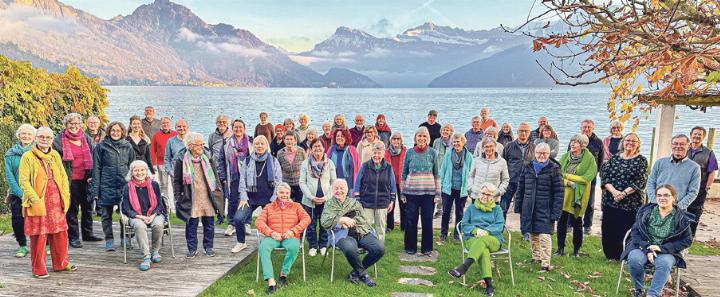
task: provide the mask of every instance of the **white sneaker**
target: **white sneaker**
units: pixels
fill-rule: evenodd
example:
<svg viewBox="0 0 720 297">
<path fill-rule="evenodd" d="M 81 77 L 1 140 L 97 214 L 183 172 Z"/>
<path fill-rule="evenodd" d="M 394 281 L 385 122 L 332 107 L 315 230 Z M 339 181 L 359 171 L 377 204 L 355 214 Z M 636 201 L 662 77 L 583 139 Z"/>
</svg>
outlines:
<svg viewBox="0 0 720 297">
<path fill-rule="evenodd" d="M 316 256 L 317 254 L 317 249 L 313 248 L 311 248 L 308 253 L 309 256 L 312 257 Z"/>
<path fill-rule="evenodd" d="M 236 232 L 236 230 L 234 226 L 229 224 L 224 234 L 224 236 L 231 236 L 235 234 Z"/>
<path fill-rule="evenodd" d="M 237 253 L 247 248 L 248 247 L 246 243 L 240 243 L 238 242 L 231 250 L 232 253 Z"/>
<path fill-rule="evenodd" d="M 251 226 L 250 224 L 246 224 L 245 227 L 245 233 L 246 235 L 250 235 L 254 234 L 252 232 Z"/>
<path fill-rule="evenodd" d="M 323 256 L 325 256 L 327 251 L 327 248 L 324 247 L 320 249 L 320 254 Z"/>
</svg>

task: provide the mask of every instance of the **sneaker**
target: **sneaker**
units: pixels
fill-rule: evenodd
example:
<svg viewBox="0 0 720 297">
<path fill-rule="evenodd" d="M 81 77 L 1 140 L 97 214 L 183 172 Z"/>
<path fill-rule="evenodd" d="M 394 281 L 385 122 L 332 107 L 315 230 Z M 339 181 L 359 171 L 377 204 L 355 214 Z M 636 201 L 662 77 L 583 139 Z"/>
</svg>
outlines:
<svg viewBox="0 0 720 297">
<path fill-rule="evenodd" d="M 209 248 L 204 250 L 204 254 L 209 257 L 214 257 L 216 254 L 212 248 Z"/>
<path fill-rule="evenodd" d="M 523 236 L 523 240 L 529 242 L 530 240 L 530 234 L 528 233 L 524 233 Z"/>
<path fill-rule="evenodd" d="M 315 257 L 317 254 L 317 250 L 316 248 L 313 248 L 309 249 L 308 255 L 311 257 Z"/>
<path fill-rule="evenodd" d="M 287 276 L 283 275 L 280 275 L 278 281 L 277 286 L 280 287 L 288 286 L 288 283 Z"/>
<path fill-rule="evenodd" d="M 238 242 L 231 250 L 232 253 L 237 253 L 247 248 L 248 247 L 246 243 L 240 243 Z"/>
<path fill-rule="evenodd" d="M 348 280 L 352 283 L 356 285 L 359 284 L 360 279 L 359 278 L 359 277 L 353 269 L 348 276 Z"/>
<path fill-rule="evenodd" d="M 583 231 L 585 235 L 590 235 L 591 231 L 591 228 L 589 227 L 585 227 Z"/>
<path fill-rule="evenodd" d="M 325 256 L 327 252 L 327 248 L 325 247 L 324 247 L 320 249 L 320 254 L 323 256 Z"/>
<path fill-rule="evenodd" d="M 540 273 L 546 273 L 551 271 L 555 267 L 551 266 L 545 266 L 543 267 L 537 272 Z"/>
<path fill-rule="evenodd" d="M 140 264 L 139 265 L 139 270 L 142 271 L 146 271 L 150 269 L 151 263 L 151 259 L 150 257 L 146 257 L 142 260 L 144 261 Z"/>
<path fill-rule="evenodd" d="M 20 258 L 24 257 L 28 254 L 29 250 L 25 246 L 20 246 L 16 252 L 15 257 Z"/>
<path fill-rule="evenodd" d="M 224 236 L 231 236 L 235 234 L 236 232 L 236 230 L 234 226 L 232 225 L 228 225 L 227 229 L 225 231 Z"/>
<path fill-rule="evenodd" d="M 153 251 L 151 254 L 151 259 L 153 263 L 160 263 L 162 259 L 162 258 L 158 251 Z"/>
<path fill-rule="evenodd" d="M 70 241 L 69 246 L 75 248 L 82 248 L 83 246 L 82 242 L 78 239 Z"/>
<path fill-rule="evenodd" d="M 198 253 L 197 249 L 192 251 L 188 251 L 187 255 L 186 253 L 186 258 L 195 258 Z"/>
<path fill-rule="evenodd" d="M 47 273 L 39 275 L 36 274 L 33 274 L 33 277 L 40 279 L 45 279 L 49 277 L 50 275 Z"/>
<path fill-rule="evenodd" d="M 268 286 L 268 287 L 267 291 L 266 291 L 268 295 L 275 293 L 277 290 L 277 286 L 275 285 L 273 286 Z"/>
<path fill-rule="evenodd" d="M 114 242 L 114 240 L 110 239 L 105 241 L 105 245 L 106 251 L 111 252 L 115 251 Z"/>
<path fill-rule="evenodd" d="M 83 236 L 83 241 L 92 242 L 96 242 L 103 241 L 103 239 L 99 237 L 92 235 L 86 235 L 88 236 Z"/>
<path fill-rule="evenodd" d="M 442 234 L 439 236 L 438 243 L 442 244 L 443 243 L 447 240 L 447 235 L 442 235 Z"/>
<path fill-rule="evenodd" d="M 368 287 L 372 287 L 376 286 L 376 284 L 370 277 L 366 272 L 364 275 L 360 276 L 360 280 L 362 280 Z"/>
</svg>

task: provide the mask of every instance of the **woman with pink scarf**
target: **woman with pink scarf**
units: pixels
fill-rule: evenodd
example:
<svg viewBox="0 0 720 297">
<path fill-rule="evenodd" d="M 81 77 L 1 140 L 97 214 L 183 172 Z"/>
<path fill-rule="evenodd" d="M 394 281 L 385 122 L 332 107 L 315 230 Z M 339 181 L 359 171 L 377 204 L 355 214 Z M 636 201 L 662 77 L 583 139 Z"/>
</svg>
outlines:
<svg viewBox="0 0 720 297">
<path fill-rule="evenodd" d="M 159 184 L 151 178 L 153 176 L 148 174 L 149 170 L 148 164 L 141 160 L 136 160 L 131 163 L 129 167 L 129 171 L 126 178 L 129 181 L 123 191 L 122 210 L 123 214 L 129 218 L 129 222 L 135 231 L 135 235 L 140 250 L 143 254 L 143 260 L 139 267 L 140 271 L 146 271 L 150 269 L 151 263 L 160 263 L 161 259 L 160 250 L 163 231 L 165 221 L 163 205 L 161 199 Z M 147 237 L 148 228 L 151 229 L 152 243 L 152 252 Z"/>
<path fill-rule="evenodd" d="M 53 149 L 57 151 L 62 158 L 62 162 L 70 182 L 70 206 L 66 214 L 66 219 L 68 226 L 68 233 L 69 245 L 74 248 L 82 248 L 82 243 L 80 239 L 82 233 L 82 241 L 101 241 L 102 239 L 93 235 L 92 211 L 91 202 L 88 198 L 88 180 L 91 176 L 93 169 L 93 158 L 92 153 L 95 143 L 88 135 L 83 132 L 82 125 L 82 115 L 75 113 L 70 113 L 64 117 L 65 129 L 54 138 L 53 145 Z M 81 222 L 78 224 L 78 211 L 81 211 Z"/>
</svg>

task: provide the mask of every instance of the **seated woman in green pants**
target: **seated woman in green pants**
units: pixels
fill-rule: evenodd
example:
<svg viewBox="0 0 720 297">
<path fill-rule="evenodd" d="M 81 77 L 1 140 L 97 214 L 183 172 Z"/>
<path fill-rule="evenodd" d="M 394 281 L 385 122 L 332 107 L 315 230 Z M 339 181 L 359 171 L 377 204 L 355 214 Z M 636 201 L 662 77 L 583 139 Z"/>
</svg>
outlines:
<svg viewBox="0 0 720 297">
<path fill-rule="evenodd" d="M 485 292 L 487 296 L 493 296 L 494 291 L 492 283 L 492 274 L 490 253 L 498 251 L 504 242 L 502 235 L 504 224 L 504 219 L 502 211 L 500 207 L 496 205 L 494 195 L 496 188 L 493 184 L 485 183 L 480 186 L 479 197 L 475 202 L 466 209 L 461 224 L 462 231 L 468 250 L 468 256 L 461 265 L 449 271 L 449 274 L 454 277 L 459 277 L 465 274 L 471 265 L 476 262 L 480 263 L 481 275 L 486 284 Z"/>
<path fill-rule="evenodd" d="M 261 214 L 256 221 L 256 227 L 265 237 L 260 242 L 258 250 L 264 279 L 268 282 L 268 288 L 267 293 L 271 294 L 275 292 L 278 286 L 287 286 L 287 277 L 294 262 L 297 258 L 301 243 L 300 240 L 302 234 L 311 221 L 310 217 L 300 204 L 293 201 L 290 196 L 291 188 L 287 183 L 282 182 L 275 187 L 276 200 L 264 207 Z M 271 252 L 276 248 L 285 248 L 286 252 L 278 282 L 275 279 L 271 258 Z"/>
</svg>

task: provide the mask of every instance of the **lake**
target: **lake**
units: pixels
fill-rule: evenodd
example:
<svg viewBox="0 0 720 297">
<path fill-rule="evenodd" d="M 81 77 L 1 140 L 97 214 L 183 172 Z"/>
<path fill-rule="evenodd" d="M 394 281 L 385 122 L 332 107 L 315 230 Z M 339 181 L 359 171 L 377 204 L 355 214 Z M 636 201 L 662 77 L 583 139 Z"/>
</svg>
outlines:
<svg viewBox="0 0 720 297">
<path fill-rule="evenodd" d="M 529 122 L 532 128 L 536 128 L 538 116 L 546 116 L 560 138 L 562 148 L 572 135 L 578 132 L 582 120 L 588 118 L 596 121 L 596 133 L 601 139 L 610 134 L 607 107 L 609 88 L 561 88 L 545 89 L 523 88 L 445 89 L 327 89 L 305 88 L 274 88 L 258 89 L 236 88 L 110 86 L 109 105 L 106 112 L 111 120 L 119 120 L 126 124 L 131 115 L 143 115 L 144 106 L 150 105 L 155 107 L 157 116 L 170 116 L 174 119 L 184 118 L 188 120 L 190 130 L 207 135 L 215 128 L 215 116 L 226 113 L 232 119 L 239 118 L 245 120 L 251 132 L 258 121 L 258 114 L 262 111 L 268 112 L 271 124 L 281 123 L 286 118 L 297 119 L 299 113 L 306 112 L 311 118 L 311 126 L 321 131 L 322 121 L 332 121 L 335 114 L 345 114 L 348 126 L 353 126 L 354 116 L 359 113 L 366 116 L 366 124 L 373 124 L 376 116 L 381 113 L 385 115 L 391 130 L 402 132 L 405 144 L 411 144 L 415 128 L 426 119 L 427 112 L 431 109 L 439 110 L 439 123 L 453 123 L 456 132 L 470 129 L 472 116 L 478 115 L 481 108 L 487 106 L 490 110 L 490 116 L 499 123 L 509 122 L 515 131 L 520 122 Z M 676 111 L 675 133 L 688 133 L 693 126 L 720 127 L 720 113 L 712 108 L 706 113 L 680 106 Z M 642 120 L 637 131 L 641 137 L 643 154 L 649 154 L 652 130 L 655 120 L 655 113 Z"/>
</svg>

